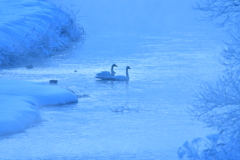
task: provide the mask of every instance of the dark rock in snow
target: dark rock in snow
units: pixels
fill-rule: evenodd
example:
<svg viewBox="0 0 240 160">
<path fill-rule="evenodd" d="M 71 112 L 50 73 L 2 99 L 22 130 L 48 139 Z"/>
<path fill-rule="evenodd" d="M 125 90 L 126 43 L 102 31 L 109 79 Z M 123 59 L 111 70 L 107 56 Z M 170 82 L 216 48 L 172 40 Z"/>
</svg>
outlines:
<svg viewBox="0 0 240 160">
<path fill-rule="evenodd" d="M 49 83 L 53 84 L 57 84 L 58 82 L 58 80 L 49 80 Z"/>
</svg>

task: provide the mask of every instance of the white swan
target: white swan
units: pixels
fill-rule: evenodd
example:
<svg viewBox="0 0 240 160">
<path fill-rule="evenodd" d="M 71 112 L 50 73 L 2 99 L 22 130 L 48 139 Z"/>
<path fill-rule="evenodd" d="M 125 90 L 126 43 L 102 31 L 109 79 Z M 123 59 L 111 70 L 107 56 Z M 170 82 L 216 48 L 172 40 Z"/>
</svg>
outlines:
<svg viewBox="0 0 240 160">
<path fill-rule="evenodd" d="M 117 81 L 129 81 L 129 78 L 128 69 L 132 69 L 128 66 L 126 68 L 126 76 L 121 75 L 115 76 L 114 75 L 114 80 Z"/>
<path fill-rule="evenodd" d="M 115 77 L 115 72 L 113 71 L 114 67 L 119 67 L 115 64 L 114 63 L 111 67 L 111 72 L 107 71 L 103 71 L 99 73 L 96 74 L 95 78 L 97 78 L 103 80 L 113 80 L 114 75 Z"/>
</svg>

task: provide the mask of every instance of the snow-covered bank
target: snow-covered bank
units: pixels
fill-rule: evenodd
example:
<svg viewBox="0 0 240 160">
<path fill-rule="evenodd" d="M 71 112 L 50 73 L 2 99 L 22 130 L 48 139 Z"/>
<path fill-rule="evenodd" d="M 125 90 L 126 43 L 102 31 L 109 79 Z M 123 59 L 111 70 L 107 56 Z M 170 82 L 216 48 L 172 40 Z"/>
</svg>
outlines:
<svg viewBox="0 0 240 160">
<path fill-rule="evenodd" d="M 56 6 L 50 3 L 45 0 L 16 0 L 12 1 L 4 0 L 0 0 L 0 44 L 0 65 L 6 65 L 17 64 L 21 63 L 27 59 L 32 58 L 43 57 L 55 54 L 57 50 L 58 51 L 63 50 L 67 47 L 74 41 L 82 40 L 84 33 L 83 28 L 78 25 L 75 20 L 73 15 L 65 12 Z"/>
<path fill-rule="evenodd" d="M 73 15 L 64 11 L 58 7 L 44 0 L 16 0 L 12 1 L 4 0 L 0 0 L 0 62 L 0 66 L 7 65 L 12 65 L 23 64 L 26 62 L 31 61 L 40 57 L 47 57 L 67 48 L 74 42 L 82 40 L 85 31 L 76 22 Z M 55 105 L 77 102 L 78 100 L 76 96 L 70 92 L 63 89 L 51 86 L 46 86 L 28 82 L 12 80 L 0 79 L 0 135 L 18 132 L 23 130 L 36 122 L 40 121 L 41 117 L 38 110 L 40 106 Z"/>
<path fill-rule="evenodd" d="M 70 103 L 74 103 L 78 101 L 78 98 L 72 93 L 64 89 L 58 87 L 52 86 L 43 85 L 31 82 L 22 81 L 16 80 L 4 79 L 0 79 L 0 121 L 0 135 L 12 133 L 19 132 L 25 129 L 35 123 L 41 121 L 41 117 L 39 113 L 39 107 L 43 106 L 52 105 L 58 105 Z"/>
</svg>

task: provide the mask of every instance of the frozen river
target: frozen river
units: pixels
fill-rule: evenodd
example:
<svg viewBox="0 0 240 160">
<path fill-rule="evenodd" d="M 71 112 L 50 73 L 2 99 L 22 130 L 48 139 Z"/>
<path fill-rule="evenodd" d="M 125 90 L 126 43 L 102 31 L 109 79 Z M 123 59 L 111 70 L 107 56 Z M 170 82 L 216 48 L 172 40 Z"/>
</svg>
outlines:
<svg viewBox="0 0 240 160">
<path fill-rule="evenodd" d="M 152 159 L 167 160 L 178 159 L 176 150 L 187 140 L 191 140 L 198 137 L 203 137 L 214 132 L 201 123 L 195 120 L 189 115 L 188 110 L 193 100 L 193 92 L 197 90 L 202 81 L 210 81 L 215 79 L 221 70 L 221 66 L 218 62 L 218 56 L 221 49 L 219 41 L 213 36 L 205 35 L 204 31 L 200 32 L 175 32 L 157 37 L 146 36 L 113 34 L 107 35 L 89 36 L 85 44 L 68 51 L 61 56 L 54 57 L 46 61 L 37 64 L 30 70 L 23 68 L 3 69 L 0 75 L 6 78 L 29 80 L 48 84 L 48 80 L 56 78 L 59 82 L 58 86 L 66 88 L 76 93 L 79 98 L 79 103 L 61 106 L 50 106 L 42 107 L 40 111 L 43 119 L 42 123 L 34 126 L 21 133 L 0 137 L 0 159 L 97 159 L 129 159 L 148 160 Z M 117 74 L 125 74 L 125 68 L 128 64 L 132 68 L 129 72 L 130 76 L 130 82 L 116 82 L 98 81 L 94 78 L 95 74 L 103 70 L 109 70 L 113 62 L 119 66 L 115 70 Z"/>
</svg>

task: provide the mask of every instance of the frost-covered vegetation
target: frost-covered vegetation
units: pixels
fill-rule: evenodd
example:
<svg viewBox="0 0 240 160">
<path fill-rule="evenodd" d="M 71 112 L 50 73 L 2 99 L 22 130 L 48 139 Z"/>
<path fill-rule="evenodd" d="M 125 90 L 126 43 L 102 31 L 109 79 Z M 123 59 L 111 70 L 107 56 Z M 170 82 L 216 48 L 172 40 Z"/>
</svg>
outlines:
<svg viewBox="0 0 240 160">
<path fill-rule="evenodd" d="M 0 0 L 0 19 L 1 17 L 0 26 L 0 65 L 14 65 L 25 62 L 27 60 L 31 61 L 37 58 L 42 57 L 46 57 L 52 55 L 69 47 L 72 42 L 75 42 L 80 40 L 83 41 L 84 33 L 83 29 L 76 21 L 74 13 L 64 11 L 60 8 L 44 0 L 18 0 L 12 1 L 4 0 Z"/>
<path fill-rule="evenodd" d="M 198 93 L 196 93 L 196 98 L 195 103 L 192 108 L 192 112 L 195 117 L 204 122 L 210 127 L 217 129 L 219 133 L 212 135 L 208 135 L 206 139 L 202 138 L 197 138 L 190 142 L 185 142 L 183 146 L 179 148 L 178 154 L 181 159 L 202 160 L 240 160 L 240 78 L 239 80 L 240 72 L 240 38 L 239 40 L 240 34 L 239 18 L 240 0 L 204 0 L 202 3 L 198 4 L 196 8 L 201 10 L 207 13 L 207 18 L 215 21 L 218 25 L 226 28 L 232 37 L 232 41 L 228 43 L 226 49 L 223 49 L 221 63 L 225 65 L 226 69 L 215 84 L 206 83 L 202 85 L 202 87 Z"/>
<path fill-rule="evenodd" d="M 25 63 L 41 57 L 47 57 L 67 48 L 73 43 L 83 39 L 84 31 L 76 22 L 73 15 L 62 10 L 54 5 L 42 0 L 16 0 L 12 1 L 4 0 L 0 0 L 0 51 L 0 66 L 9 65 L 16 65 Z M 57 105 L 71 103 L 78 101 L 77 97 L 72 93 L 61 88 L 51 86 L 41 85 L 33 83 L 16 80 L 2 79 L 0 81 L 0 136 L 6 134 L 19 132 L 42 120 L 39 111 L 40 106 Z"/>
<path fill-rule="evenodd" d="M 216 84 L 203 84 L 201 91 L 196 94 L 196 99 L 192 109 L 192 112 L 195 117 L 204 122 L 210 127 L 216 128 L 219 132 L 218 134 L 210 135 L 206 137 L 208 139 L 198 138 L 194 139 L 191 143 L 187 142 L 179 149 L 179 157 L 182 158 L 187 154 L 188 159 L 194 159 L 210 160 L 214 159 L 219 160 L 223 160 L 227 159 L 236 160 L 240 158 L 240 129 L 239 131 L 240 125 L 240 81 L 233 76 L 226 73 L 226 75 L 222 76 Z"/>
</svg>

